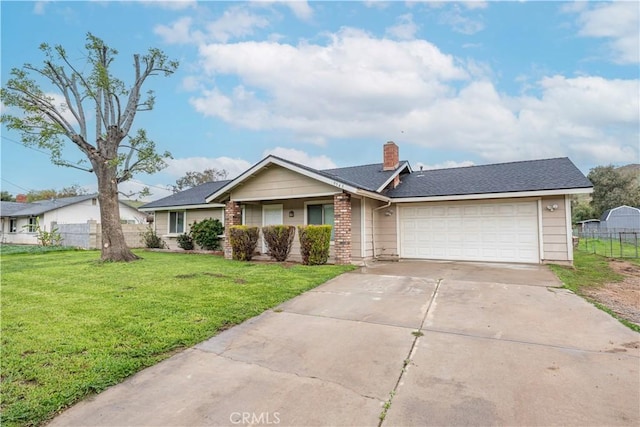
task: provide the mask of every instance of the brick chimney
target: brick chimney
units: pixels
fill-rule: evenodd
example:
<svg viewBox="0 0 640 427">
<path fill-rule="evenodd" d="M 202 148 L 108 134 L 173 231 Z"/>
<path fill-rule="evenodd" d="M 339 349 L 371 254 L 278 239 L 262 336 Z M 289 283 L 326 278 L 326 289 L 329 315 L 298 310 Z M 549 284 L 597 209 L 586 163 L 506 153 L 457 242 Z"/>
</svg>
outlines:
<svg viewBox="0 0 640 427">
<path fill-rule="evenodd" d="M 17 195 L 16 196 L 16 202 L 21 203 L 27 203 L 27 196 L 24 194 L 19 194 Z"/>
<path fill-rule="evenodd" d="M 399 149 L 397 145 L 393 141 L 389 141 L 383 145 L 383 171 L 395 170 L 399 165 Z"/>
</svg>

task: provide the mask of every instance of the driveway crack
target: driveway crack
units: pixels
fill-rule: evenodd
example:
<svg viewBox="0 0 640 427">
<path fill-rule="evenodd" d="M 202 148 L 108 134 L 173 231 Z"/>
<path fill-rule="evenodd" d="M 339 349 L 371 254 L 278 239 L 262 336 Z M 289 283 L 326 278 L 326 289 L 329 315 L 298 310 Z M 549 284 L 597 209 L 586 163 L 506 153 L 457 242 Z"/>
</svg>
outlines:
<svg viewBox="0 0 640 427">
<path fill-rule="evenodd" d="M 222 354 L 218 354 L 217 356 L 222 357 L 233 362 L 242 363 L 247 365 L 254 366 L 276 373 L 295 376 L 299 378 L 308 379 L 314 380 L 326 383 L 333 384 L 342 388 L 363 398 L 378 401 L 376 402 L 384 403 L 380 398 L 361 393 L 345 385 L 338 382 L 314 376 L 307 375 L 303 375 L 296 372 L 285 371 L 281 371 L 261 364 L 238 359 Z"/>
<path fill-rule="evenodd" d="M 433 305 L 443 279 L 441 277 L 437 282 L 428 304 L 424 315 L 417 331 L 413 332 L 414 338 L 408 354 L 403 363 L 403 365 L 397 380 L 393 389 L 389 394 L 389 399 L 384 402 L 382 411 L 379 417 L 380 421 L 379 422 L 378 427 L 382 427 L 388 411 L 392 404 L 393 399 L 397 392 L 399 386 L 406 371 L 406 367 L 411 363 L 411 359 L 415 351 L 416 345 L 418 340 L 423 334 L 421 331 Z"/>
</svg>

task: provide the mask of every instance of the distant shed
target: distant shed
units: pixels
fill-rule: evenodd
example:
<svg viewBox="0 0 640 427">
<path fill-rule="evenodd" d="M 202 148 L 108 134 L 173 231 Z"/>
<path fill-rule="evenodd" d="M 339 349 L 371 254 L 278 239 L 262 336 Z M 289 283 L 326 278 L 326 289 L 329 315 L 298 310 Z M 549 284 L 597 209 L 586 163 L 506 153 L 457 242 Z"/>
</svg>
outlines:
<svg viewBox="0 0 640 427">
<path fill-rule="evenodd" d="M 606 230 L 611 231 L 633 231 L 640 232 L 640 210 L 639 208 L 622 205 L 618 207 L 607 210 L 603 213 L 600 219 L 600 230 L 602 231 Z"/>
</svg>

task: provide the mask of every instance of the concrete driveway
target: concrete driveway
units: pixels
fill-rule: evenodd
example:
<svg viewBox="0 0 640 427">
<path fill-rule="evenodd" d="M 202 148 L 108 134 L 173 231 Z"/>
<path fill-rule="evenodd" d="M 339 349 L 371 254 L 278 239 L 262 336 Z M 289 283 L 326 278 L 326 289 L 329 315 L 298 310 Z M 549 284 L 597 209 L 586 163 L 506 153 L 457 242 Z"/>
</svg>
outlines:
<svg viewBox="0 0 640 427">
<path fill-rule="evenodd" d="M 121 384 L 79 404 L 57 417 L 50 425 L 102 425 L 106 426 L 151 425 L 197 426 L 202 425 L 360 426 L 489 425 L 640 425 L 640 336 L 560 286 L 556 278 L 546 267 L 439 262 L 402 262 L 375 265 L 344 275 L 140 373 Z"/>
</svg>

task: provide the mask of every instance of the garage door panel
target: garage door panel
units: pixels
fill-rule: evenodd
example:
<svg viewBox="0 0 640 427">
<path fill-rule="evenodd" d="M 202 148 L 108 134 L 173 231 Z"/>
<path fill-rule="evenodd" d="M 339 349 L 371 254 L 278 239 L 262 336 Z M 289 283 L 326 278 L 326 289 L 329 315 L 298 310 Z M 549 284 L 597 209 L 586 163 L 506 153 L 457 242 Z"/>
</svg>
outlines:
<svg viewBox="0 0 640 427">
<path fill-rule="evenodd" d="M 516 262 L 539 263 L 538 236 L 538 215 L 536 202 L 468 204 L 426 206 L 400 207 L 401 257 L 458 260 Z"/>
</svg>

